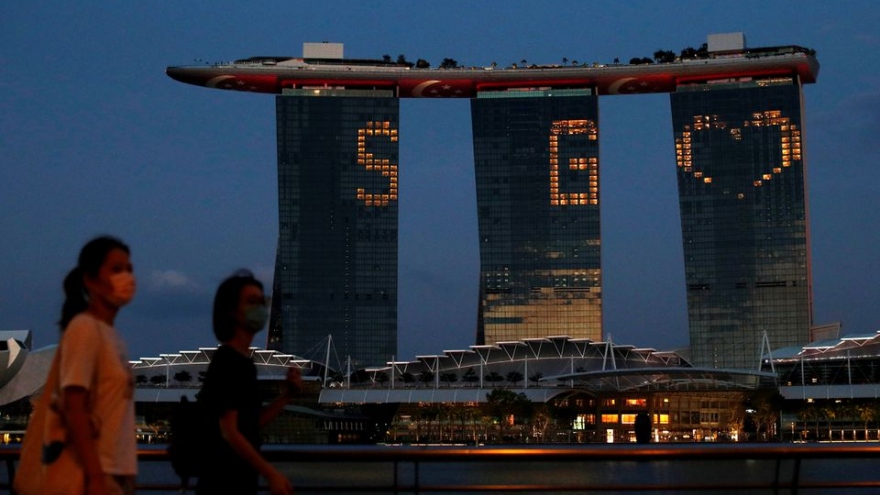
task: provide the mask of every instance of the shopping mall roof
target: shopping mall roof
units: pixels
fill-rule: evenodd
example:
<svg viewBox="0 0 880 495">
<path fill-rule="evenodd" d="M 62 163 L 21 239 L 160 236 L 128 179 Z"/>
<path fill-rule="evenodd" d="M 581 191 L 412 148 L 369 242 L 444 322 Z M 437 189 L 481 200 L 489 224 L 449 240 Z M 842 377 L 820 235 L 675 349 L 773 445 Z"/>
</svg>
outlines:
<svg viewBox="0 0 880 495">
<path fill-rule="evenodd" d="M 494 388 L 503 387 L 525 395 L 534 402 L 545 402 L 557 396 L 579 391 L 600 392 L 654 391 L 663 390 L 716 390 L 749 389 L 775 385 L 775 374 L 757 371 L 695 368 L 677 353 L 562 336 L 489 344 L 473 346 L 469 349 L 446 351 L 441 355 L 418 356 L 416 361 L 388 362 L 387 366 L 365 369 L 359 381 L 348 380 L 333 384 L 321 392 L 320 401 L 324 403 L 406 403 L 429 402 L 485 402 L 487 393 Z"/>
</svg>

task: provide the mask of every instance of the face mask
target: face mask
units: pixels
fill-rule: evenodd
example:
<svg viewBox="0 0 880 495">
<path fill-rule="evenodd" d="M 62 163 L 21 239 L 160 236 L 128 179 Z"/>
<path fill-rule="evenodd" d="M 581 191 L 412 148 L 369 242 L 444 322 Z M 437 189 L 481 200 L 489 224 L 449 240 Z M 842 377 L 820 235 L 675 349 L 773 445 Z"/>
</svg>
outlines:
<svg viewBox="0 0 880 495">
<path fill-rule="evenodd" d="M 254 305 L 246 308 L 244 314 L 244 322 L 247 329 L 253 333 L 256 333 L 263 329 L 268 319 L 268 311 L 266 307 L 262 305 Z"/>
<path fill-rule="evenodd" d="M 110 280 L 113 289 L 112 293 L 107 297 L 111 302 L 118 307 L 122 307 L 130 302 L 134 296 L 136 289 L 136 283 L 134 275 L 131 272 L 125 271 L 111 275 Z"/>
</svg>

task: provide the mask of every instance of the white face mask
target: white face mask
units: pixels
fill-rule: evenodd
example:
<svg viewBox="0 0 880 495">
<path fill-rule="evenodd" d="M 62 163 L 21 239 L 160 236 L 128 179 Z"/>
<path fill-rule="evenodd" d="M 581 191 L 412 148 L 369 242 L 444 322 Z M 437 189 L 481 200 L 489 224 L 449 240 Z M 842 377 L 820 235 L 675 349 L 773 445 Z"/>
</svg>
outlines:
<svg viewBox="0 0 880 495">
<path fill-rule="evenodd" d="M 136 283 L 134 275 L 130 272 L 126 271 L 122 271 L 111 276 L 110 281 L 114 291 L 108 296 L 108 300 L 118 307 L 122 307 L 130 302 L 134 296 L 136 291 Z"/>
</svg>

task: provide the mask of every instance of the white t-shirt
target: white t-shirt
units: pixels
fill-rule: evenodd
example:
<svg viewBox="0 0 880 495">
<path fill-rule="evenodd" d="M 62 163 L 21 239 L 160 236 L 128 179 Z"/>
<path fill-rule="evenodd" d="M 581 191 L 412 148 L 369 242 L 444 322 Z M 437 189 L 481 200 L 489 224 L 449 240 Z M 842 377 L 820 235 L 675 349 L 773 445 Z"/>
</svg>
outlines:
<svg viewBox="0 0 880 495">
<path fill-rule="evenodd" d="M 100 462 L 104 473 L 116 475 L 135 475 L 137 471 L 137 453 L 133 395 L 134 381 L 125 346 L 113 327 L 84 312 L 74 317 L 63 332 L 60 347 L 62 353 L 59 374 L 60 387 L 79 386 L 88 390 L 92 419 L 98 431 L 96 442 Z"/>
</svg>

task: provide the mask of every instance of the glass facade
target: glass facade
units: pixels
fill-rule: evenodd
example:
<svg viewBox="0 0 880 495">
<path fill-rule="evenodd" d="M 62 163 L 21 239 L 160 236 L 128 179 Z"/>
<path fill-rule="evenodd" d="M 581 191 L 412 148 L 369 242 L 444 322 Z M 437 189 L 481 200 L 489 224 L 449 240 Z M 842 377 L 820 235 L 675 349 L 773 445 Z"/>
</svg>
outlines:
<svg viewBox="0 0 880 495">
<path fill-rule="evenodd" d="M 350 358 L 356 367 L 383 365 L 395 355 L 397 346 L 398 160 L 399 101 L 392 92 L 340 90 L 287 90 L 276 98 L 279 216 L 279 241 L 268 347 L 292 354 L 311 355 L 325 343 L 330 334 L 340 359 Z"/>
<path fill-rule="evenodd" d="M 681 86 L 671 97 L 685 265 L 692 364 L 701 367 L 758 369 L 763 332 L 767 333 L 771 349 L 807 344 L 812 320 L 812 305 L 803 134 L 802 91 L 797 80 L 785 79 Z"/>
<path fill-rule="evenodd" d="M 480 302 L 478 314 L 477 343 L 483 344 L 559 335 L 597 340 L 602 338 L 598 113 L 597 97 L 588 90 L 537 91 L 482 93 L 471 102 L 476 177 L 480 254 Z"/>
</svg>

